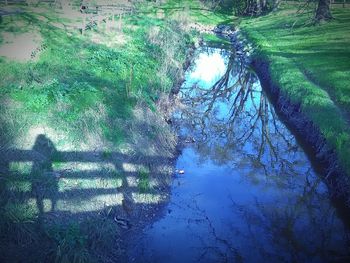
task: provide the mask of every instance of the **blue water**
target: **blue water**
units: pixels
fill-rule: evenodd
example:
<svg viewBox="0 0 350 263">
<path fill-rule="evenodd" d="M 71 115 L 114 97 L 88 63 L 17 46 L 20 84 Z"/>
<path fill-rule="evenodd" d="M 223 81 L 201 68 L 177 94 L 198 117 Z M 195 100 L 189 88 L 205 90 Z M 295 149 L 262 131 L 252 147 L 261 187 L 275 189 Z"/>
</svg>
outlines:
<svg viewBox="0 0 350 263">
<path fill-rule="evenodd" d="M 184 174 L 176 174 L 171 188 L 171 198 L 162 218 L 145 229 L 129 247 L 129 257 L 132 262 L 282 262 L 344 262 L 348 261 L 349 245 L 345 227 L 332 203 L 326 186 L 315 172 L 309 160 L 293 136 L 279 119 L 263 91 L 255 74 L 228 51 L 211 48 L 202 48 L 197 53 L 196 59 L 186 75 L 186 80 L 181 89 L 180 96 L 184 105 L 175 115 L 175 124 L 184 146 L 176 164 L 177 170 L 185 170 Z"/>
</svg>

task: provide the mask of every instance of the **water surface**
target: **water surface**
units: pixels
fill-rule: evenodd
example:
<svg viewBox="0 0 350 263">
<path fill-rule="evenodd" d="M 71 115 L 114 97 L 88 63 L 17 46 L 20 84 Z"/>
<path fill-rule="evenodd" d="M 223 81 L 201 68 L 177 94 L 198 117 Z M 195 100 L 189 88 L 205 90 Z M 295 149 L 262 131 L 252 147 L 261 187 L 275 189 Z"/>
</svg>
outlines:
<svg viewBox="0 0 350 263">
<path fill-rule="evenodd" d="M 198 51 L 194 62 L 188 71 L 180 95 L 184 105 L 175 115 L 175 125 L 185 146 L 176 163 L 176 168 L 186 173 L 176 175 L 171 190 L 171 198 L 162 218 L 147 228 L 131 246 L 129 254 L 131 260 L 135 262 L 330 262 L 344 262 L 348 260 L 348 242 L 345 227 L 332 203 L 326 186 L 315 172 L 310 162 L 292 134 L 279 119 L 260 85 L 258 78 L 250 68 L 242 64 L 232 51 L 204 47 Z"/>
</svg>

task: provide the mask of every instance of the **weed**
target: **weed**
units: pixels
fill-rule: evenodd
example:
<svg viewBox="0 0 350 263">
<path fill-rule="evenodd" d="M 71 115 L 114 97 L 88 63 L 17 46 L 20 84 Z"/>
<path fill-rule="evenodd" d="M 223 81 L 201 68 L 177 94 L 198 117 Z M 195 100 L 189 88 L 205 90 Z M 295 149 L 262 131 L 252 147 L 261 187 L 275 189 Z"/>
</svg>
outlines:
<svg viewBox="0 0 350 263">
<path fill-rule="evenodd" d="M 57 262 L 78 262 L 76 263 L 90 262 L 91 261 L 89 253 L 86 248 L 87 244 L 87 236 L 83 234 L 78 223 L 72 223 L 67 226 L 55 225 L 48 228 L 47 233 L 49 238 L 55 242 L 56 249 L 52 252 L 56 263 Z"/>
<path fill-rule="evenodd" d="M 104 159 L 110 159 L 112 155 L 112 152 L 109 150 L 104 150 L 102 153 L 103 160 Z"/>
<path fill-rule="evenodd" d="M 143 167 L 139 169 L 138 174 L 138 186 L 140 193 L 142 193 L 149 192 L 150 188 L 150 172 L 148 168 Z"/>
<path fill-rule="evenodd" d="M 14 172 L 24 174 L 29 174 L 32 168 L 32 164 L 29 162 L 11 162 L 9 166 L 9 170 L 10 172 Z"/>
<path fill-rule="evenodd" d="M 65 164 L 61 162 L 57 162 L 56 161 L 52 162 L 52 167 L 54 170 L 58 170 L 62 168 L 64 165 Z"/>
</svg>

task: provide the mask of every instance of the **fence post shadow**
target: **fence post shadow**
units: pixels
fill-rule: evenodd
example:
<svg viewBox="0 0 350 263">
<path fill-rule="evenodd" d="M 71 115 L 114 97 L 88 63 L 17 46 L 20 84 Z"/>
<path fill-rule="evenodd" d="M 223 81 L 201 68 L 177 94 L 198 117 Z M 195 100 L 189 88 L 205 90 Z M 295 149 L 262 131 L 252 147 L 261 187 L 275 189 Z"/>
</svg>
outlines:
<svg viewBox="0 0 350 263">
<path fill-rule="evenodd" d="M 63 215 L 67 218 L 74 217 L 81 218 L 89 214 L 96 213 L 97 209 L 101 211 L 108 207 L 116 207 L 118 217 L 136 217 L 139 212 L 138 206 L 151 205 L 158 201 L 142 200 L 148 196 L 157 198 L 156 192 L 151 189 L 141 192 L 138 183 L 139 172 L 138 167 L 146 165 L 152 174 L 151 166 L 158 167 L 164 162 L 170 162 L 166 157 L 161 156 L 143 157 L 137 157 L 114 151 L 106 153 L 105 151 L 70 151 L 57 149 L 48 136 L 44 134 L 38 134 L 32 146 L 26 149 L 16 148 L 0 148 L 0 167 L 1 179 L 7 194 L 0 204 L 11 203 L 28 205 L 35 210 L 36 220 L 43 223 L 47 216 L 53 219 Z M 68 163 L 86 165 L 86 169 L 78 170 L 71 168 Z M 117 186 L 108 185 L 104 187 L 101 183 L 105 178 L 109 184 L 117 183 L 110 181 L 116 179 L 121 181 Z M 83 184 L 88 183 L 98 184 L 96 188 L 86 185 L 82 187 L 78 186 L 79 183 Z M 161 178 L 155 178 L 155 185 L 160 185 Z M 92 207 L 95 201 L 97 207 Z M 111 171 L 109 167 L 114 167 Z M 82 207 L 83 203 L 86 209 Z"/>
<path fill-rule="evenodd" d="M 52 141 L 42 134 L 37 136 L 37 137 L 32 150 L 40 155 L 40 159 L 34 161 L 32 167 L 31 173 L 32 181 L 32 193 L 36 200 L 37 207 L 39 211 L 39 220 L 43 220 L 42 219 L 44 212 L 44 199 L 49 199 L 51 202 L 51 211 L 54 211 L 56 206 L 58 191 L 58 179 L 53 172 L 52 161 L 55 156 L 57 151 Z"/>
</svg>

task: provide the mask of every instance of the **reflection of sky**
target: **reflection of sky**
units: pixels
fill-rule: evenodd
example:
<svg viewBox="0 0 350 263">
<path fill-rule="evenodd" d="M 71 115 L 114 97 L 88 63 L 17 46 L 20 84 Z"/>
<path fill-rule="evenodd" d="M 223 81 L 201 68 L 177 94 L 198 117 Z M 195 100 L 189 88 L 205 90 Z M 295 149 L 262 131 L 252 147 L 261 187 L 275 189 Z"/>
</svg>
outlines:
<svg viewBox="0 0 350 263">
<path fill-rule="evenodd" d="M 225 73 L 226 69 L 226 62 L 224 56 L 220 55 L 219 50 L 214 50 L 209 53 L 201 53 L 196 61 L 195 67 L 193 71 L 189 73 L 186 77 L 186 85 L 190 85 L 197 82 L 202 88 L 209 88 Z"/>
<path fill-rule="evenodd" d="M 195 84 L 202 89 L 210 89 L 225 73 L 227 65 L 227 57 L 222 55 L 219 49 L 209 49 L 208 52 L 204 52 L 200 53 L 194 64 L 194 69 L 186 74 L 186 81 L 184 85 L 186 87 L 190 87 Z M 217 119 L 223 119 L 228 116 L 229 108 L 227 102 L 223 101 L 221 102 L 217 102 L 214 107 L 215 109 Z M 197 95 L 193 92 L 191 92 L 191 97 L 195 97 Z M 204 106 L 202 110 L 207 110 Z"/>
<path fill-rule="evenodd" d="M 339 218 L 331 216 L 335 211 L 328 199 L 326 186 L 320 182 L 303 151 L 299 148 L 293 136 L 279 119 L 272 116 L 273 111 L 256 78 L 250 78 L 249 85 L 242 86 L 230 91 L 229 98 L 216 97 L 210 92 L 214 84 L 225 74 L 229 56 L 222 55 L 219 50 L 209 49 L 198 56 L 190 72 L 186 73 L 186 81 L 182 88 L 183 96 L 192 107 L 189 111 L 197 113 L 181 118 L 181 132 L 183 136 L 195 137 L 196 143 L 185 146 L 175 164 L 178 170 L 185 170 L 185 174 L 176 176 L 171 193 L 170 203 L 167 207 L 167 214 L 145 231 L 140 247 L 135 249 L 136 262 L 218 262 L 218 254 L 228 255 L 228 262 L 324 262 L 324 243 L 336 254 L 342 255 L 346 249 L 343 237 L 344 228 Z M 239 109 L 233 128 L 229 127 L 229 117 L 233 110 L 232 105 Z M 244 91 L 244 104 L 233 103 L 240 88 Z M 247 130 L 253 131 L 242 146 L 238 138 L 243 138 Z M 205 118 L 204 115 L 214 96 L 213 108 Z M 235 83 L 239 76 L 231 76 L 230 82 Z M 199 119 L 201 125 L 193 125 L 194 119 Z M 262 150 L 260 160 L 255 156 L 259 154 L 260 146 Z M 233 64 L 233 70 L 237 69 L 237 64 Z M 231 255 L 228 248 L 235 252 Z M 228 241 L 219 243 L 219 239 Z M 244 74 L 251 74 L 247 69 Z"/>
<path fill-rule="evenodd" d="M 190 96 L 194 97 L 198 96 L 199 89 L 208 90 L 212 89 L 214 85 L 226 72 L 228 61 L 228 56 L 223 54 L 218 49 L 209 48 L 206 52 L 201 52 L 195 60 L 192 70 L 186 73 L 186 81 L 184 84 L 183 88 L 189 88 L 195 85 L 199 88 L 188 91 Z M 221 98 L 217 98 L 214 104 L 212 113 L 214 113 L 213 117 L 214 117 L 218 120 L 228 121 L 230 114 L 231 108 L 236 92 L 232 92 L 231 96 L 228 100 Z M 257 105 L 260 99 L 261 87 L 259 82 L 255 82 L 253 87 L 254 93 L 245 103 L 245 108 L 249 111 L 253 106 L 252 98 Z M 238 81 L 239 76 L 231 74 L 228 85 L 232 85 Z M 207 105 L 197 105 L 201 107 L 200 111 L 204 112 L 207 108 Z"/>
</svg>

